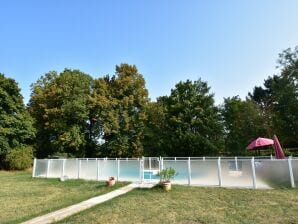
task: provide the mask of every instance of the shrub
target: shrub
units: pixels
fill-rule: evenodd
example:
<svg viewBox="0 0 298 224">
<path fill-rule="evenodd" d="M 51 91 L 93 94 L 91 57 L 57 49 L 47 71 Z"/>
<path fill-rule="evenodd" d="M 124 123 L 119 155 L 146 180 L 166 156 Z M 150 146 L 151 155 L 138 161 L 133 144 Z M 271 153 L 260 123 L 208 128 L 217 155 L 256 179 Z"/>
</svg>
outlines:
<svg viewBox="0 0 298 224">
<path fill-rule="evenodd" d="M 175 171 L 175 169 L 171 167 L 164 169 L 160 171 L 160 172 L 156 175 L 160 177 L 160 181 L 161 183 L 164 182 L 168 182 L 176 176 L 179 174 Z"/>
<path fill-rule="evenodd" d="M 6 162 L 8 169 L 13 170 L 23 170 L 28 168 L 31 167 L 32 164 L 33 154 L 32 148 L 28 146 L 20 146 L 9 151 L 6 156 Z"/>
</svg>

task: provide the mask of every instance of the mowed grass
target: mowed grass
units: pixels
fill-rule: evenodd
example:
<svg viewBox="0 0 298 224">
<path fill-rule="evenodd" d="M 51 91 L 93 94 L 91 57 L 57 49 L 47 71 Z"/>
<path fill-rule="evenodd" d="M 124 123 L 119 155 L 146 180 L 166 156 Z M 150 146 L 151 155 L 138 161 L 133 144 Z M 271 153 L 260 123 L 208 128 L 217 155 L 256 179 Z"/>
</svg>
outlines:
<svg viewBox="0 0 298 224">
<path fill-rule="evenodd" d="M 77 180 L 69 180 L 62 182 L 57 179 L 51 179 L 31 178 L 31 171 L 17 172 L 0 171 L 0 223 L 18 223 L 29 219 L 79 202 L 97 195 L 103 194 L 116 189 L 127 184 L 128 183 L 118 183 L 113 187 L 106 187 L 104 182 Z"/>
<path fill-rule="evenodd" d="M 245 223 L 249 224 L 256 223 L 284 223 L 298 223 L 298 189 L 251 190 L 247 189 L 202 188 L 200 187 L 174 186 L 172 191 L 168 193 L 159 188 L 149 189 L 138 189 L 119 197 L 84 211 L 57 223 L 60 223 L 126 223 L 209 223 Z"/>
</svg>

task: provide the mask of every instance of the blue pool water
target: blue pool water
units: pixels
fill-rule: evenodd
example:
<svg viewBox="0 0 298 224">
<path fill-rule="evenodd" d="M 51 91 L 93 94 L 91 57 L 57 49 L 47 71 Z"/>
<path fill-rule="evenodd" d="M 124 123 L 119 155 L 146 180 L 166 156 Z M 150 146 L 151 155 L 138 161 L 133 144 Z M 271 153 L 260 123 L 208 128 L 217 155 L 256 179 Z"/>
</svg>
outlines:
<svg viewBox="0 0 298 224">
<path fill-rule="evenodd" d="M 159 176 L 157 176 L 157 174 L 152 171 L 144 171 L 144 179 L 150 179 L 159 180 Z"/>
</svg>

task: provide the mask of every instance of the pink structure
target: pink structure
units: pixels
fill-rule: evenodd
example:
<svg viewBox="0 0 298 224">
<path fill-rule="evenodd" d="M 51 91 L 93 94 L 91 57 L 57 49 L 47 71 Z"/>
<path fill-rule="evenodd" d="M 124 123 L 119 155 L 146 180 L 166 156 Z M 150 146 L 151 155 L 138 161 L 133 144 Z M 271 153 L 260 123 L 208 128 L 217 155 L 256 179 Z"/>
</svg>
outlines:
<svg viewBox="0 0 298 224">
<path fill-rule="evenodd" d="M 273 136 L 274 141 L 274 145 L 275 155 L 276 159 L 284 159 L 285 157 L 285 156 L 279 141 L 276 135 Z"/>
<path fill-rule="evenodd" d="M 255 148 L 263 146 L 272 145 L 274 144 L 274 141 L 272 139 L 264 138 L 259 137 L 259 138 L 256 139 L 247 146 L 248 151 L 249 150 L 253 150 Z"/>
</svg>

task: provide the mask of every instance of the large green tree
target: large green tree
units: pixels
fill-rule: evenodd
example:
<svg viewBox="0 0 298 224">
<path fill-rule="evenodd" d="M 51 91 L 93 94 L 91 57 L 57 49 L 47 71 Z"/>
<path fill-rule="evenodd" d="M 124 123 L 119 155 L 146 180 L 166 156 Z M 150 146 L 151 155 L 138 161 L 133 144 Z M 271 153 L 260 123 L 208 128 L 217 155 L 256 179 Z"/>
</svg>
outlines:
<svg viewBox="0 0 298 224">
<path fill-rule="evenodd" d="M 101 148 L 102 154 L 109 156 L 126 157 L 139 156 L 143 155 L 143 146 L 142 142 L 145 123 L 147 117 L 145 111 L 146 106 L 148 102 L 148 92 L 145 86 L 145 81 L 142 75 L 138 71 L 135 65 L 122 64 L 116 67 L 116 74 L 111 77 L 107 76 L 95 80 L 93 93 L 90 100 L 93 114 L 96 120 L 96 126 L 104 142 Z"/>
<path fill-rule="evenodd" d="M 29 105 L 30 111 L 35 120 L 35 126 L 37 130 L 37 143 L 36 141 L 37 155 L 40 157 L 45 157 L 49 155 L 53 155 L 59 153 L 66 153 L 72 156 L 91 156 L 93 152 L 94 148 L 91 147 L 91 125 L 94 119 L 90 116 L 88 100 L 91 93 L 92 79 L 89 75 L 83 73 L 78 70 L 65 69 L 62 73 L 50 72 L 41 77 L 37 82 L 32 85 L 32 93 Z"/>
<path fill-rule="evenodd" d="M 222 148 L 222 125 L 218 109 L 214 104 L 213 94 L 209 93 L 210 89 L 207 84 L 208 83 L 198 80 L 193 82 L 189 80 L 176 84 L 175 88 L 171 90 L 170 96 L 163 96 L 158 99 L 158 104 L 163 107 L 164 120 L 165 124 L 155 125 L 155 128 L 162 128 L 162 130 L 157 131 L 157 134 L 162 133 L 162 137 L 164 141 L 160 143 L 160 151 L 169 156 L 193 156 L 214 155 Z M 157 136 L 151 139 L 153 141 Z"/>
<path fill-rule="evenodd" d="M 23 103 L 23 98 L 20 93 L 17 83 L 11 78 L 7 78 L 2 74 L 0 72 L 0 167 L 3 162 L 7 153 L 14 148 L 24 146 L 22 145 L 32 144 L 32 139 L 33 141 L 35 135 L 35 131 L 32 124 L 33 122 Z"/>
<path fill-rule="evenodd" d="M 264 87 L 255 87 L 252 93 L 249 94 L 250 98 L 256 102 L 262 109 L 264 116 L 264 122 L 268 123 L 267 127 L 270 127 L 272 133 L 276 133 L 285 147 L 298 147 L 298 72 L 298 46 L 294 50 L 288 49 L 281 53 L 278 61 L 281 73 L 267 78 L 264 83 Z"/>
<path fill-rule="evenodd" d="M 144 132 L 144 138 L 143 142 L 144 146 L 144 155 L 149 156 L 162 156 L 166 155 L 166 147 L 168 144 L 169 139 L 167 137 L 166 114 L 165 107 L 160 100 L 159 102 L 149 102 L 146 108 L 147 119 Z"/>
<path fill-rule="evenodd" d="M 251 141 L 260 136 L 267 137 L 271 137 L 267 130 L 263 119 L 262 112 L 258 105 L 254 102 L 250 100 L 241 100 L 237 95 L 236 97 L 226 98 L 222 107 L 222 114 L 224 122 L 225 138 L 225 154 L 232 155 L 245 155 L 247 152 L 246 147 Z"/>
</svg>

